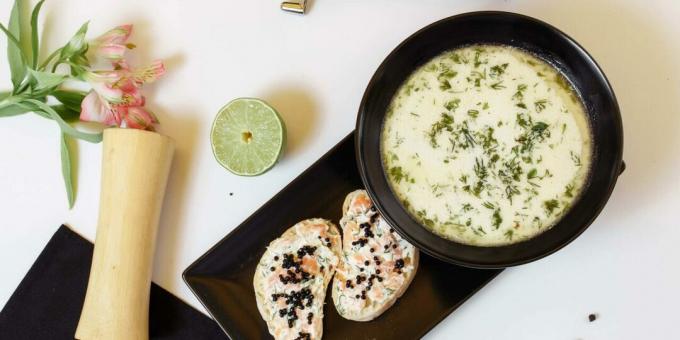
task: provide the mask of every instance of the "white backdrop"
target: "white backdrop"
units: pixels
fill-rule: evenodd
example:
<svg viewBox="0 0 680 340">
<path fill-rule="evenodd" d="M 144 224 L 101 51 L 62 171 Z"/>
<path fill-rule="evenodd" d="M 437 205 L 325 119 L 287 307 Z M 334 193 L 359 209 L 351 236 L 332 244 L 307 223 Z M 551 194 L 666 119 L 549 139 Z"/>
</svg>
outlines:
<svg viewBox="0 0 680 340">
<path fill-rule="evenodd" d="M 316 0 L 305 17 L 283 13 L 274 0 L 226 1 L 48 0 L 44 7 L 45 49 L 53 49 L 67 40 L 85 20 L 90 20 L 91 37 L 121 23 L 135 23 L 136 60 L 165 59 L 169 74 L 148 89 L 149 105 L 161 118 L 160 131 L 177 139 L 177 151 L 163 210 L 153 280 L 198 309 L 203 309 L 181 280 L 180 272 L 353 129 L 357 108 L 367 82 L 380 62 L 399 42 L 419 28 L 441 18 L 466 11 L 496 9 L 528 14 L 553 24 L 580 42 L 598 61 L 610 79 L 618 97 L 624 121 L 626 170 L 601 216 L 578 240 L 549 258 L 506 271 L 428 334 L 429 339 L 680 339 L 680 311 L 680 246 L 680 65 L 680 2 L 669 0 L 640 1 L 628 0 L 511 1 L 393 0 Z M 101 145 L 79 144 L 78 201 L 69 212 L 60 173 L 58 131 L 54 123 L 33 115 L 0 119 L 0 306 L 3 306 L 59 224 L 66 223 L 90 240 L 94 238 L 98 204 Z M 209 129 L 214 114 L 228 100 L 243 96 L 262 97 L 280 110 L 288 127 L 289 144 L 282 162 L 263 176 L 252 178 L 237 177 L 223 170 L 213 159 L 209 144 Z M 0 64 L 0 88 L 10 88 L 8 65 L 3 52 Z M 12 0 L 0 0 L 0 19 L 7 23 Z M 587 315 L 597 312 L 599 319 L 589 324 Z M 4 52 L 5 39 L 0 39 L 0 50 Z"/>
</svg>

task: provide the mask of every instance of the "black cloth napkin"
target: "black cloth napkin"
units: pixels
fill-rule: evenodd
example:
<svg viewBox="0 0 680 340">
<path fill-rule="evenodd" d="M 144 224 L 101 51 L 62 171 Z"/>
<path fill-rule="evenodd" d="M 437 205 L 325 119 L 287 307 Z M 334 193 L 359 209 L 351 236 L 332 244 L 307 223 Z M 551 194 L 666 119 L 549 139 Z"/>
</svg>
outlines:
<svg viewBox="0 0 680 340">
<path fill-rule="evenodd" d="M 49 242 L 0 313 L 0 340 L 66 339 L 73 339 L 84 300 L 91 263 L 93 245 L 62 224 Z M 150 339 L 216 339 L 223 340 L 227 338 L 215 322 L 154 283 L 151 288 L 150 309 Z"/>
</svg>

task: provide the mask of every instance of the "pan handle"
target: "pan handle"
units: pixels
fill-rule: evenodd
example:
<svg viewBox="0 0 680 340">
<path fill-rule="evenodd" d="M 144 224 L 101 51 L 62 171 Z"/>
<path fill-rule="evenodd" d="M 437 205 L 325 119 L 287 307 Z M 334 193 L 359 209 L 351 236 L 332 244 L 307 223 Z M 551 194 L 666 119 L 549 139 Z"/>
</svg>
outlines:
<svg viewBox="0 0 680 340">
<path fill-rule="evenodd" d="M 620 163 L 619 175 L 618 173 L 619 177 L 626 169 L 626 165 L 625 161 L 622 160 L 621 165 Z"/>
</svg>

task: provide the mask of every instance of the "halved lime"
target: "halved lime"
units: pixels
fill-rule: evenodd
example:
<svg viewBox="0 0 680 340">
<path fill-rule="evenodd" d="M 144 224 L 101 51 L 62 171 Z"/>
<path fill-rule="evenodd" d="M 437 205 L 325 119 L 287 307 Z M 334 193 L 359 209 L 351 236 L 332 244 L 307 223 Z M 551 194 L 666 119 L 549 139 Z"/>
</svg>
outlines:
<svg viewBox="0 0 680 340">
<path fill-rule="evenodd" d="M 211 133 L 211 143 L 214 155 L 218 162 L 224 167 L 235 174 L 245 176 L 254 176 L 262 174 L 271 168 L 278 160 L 282 152 L 285 141 L 285 126 L 278 113 L 269 105 L 262 100 L 251 98 L 238 98 L 230 102 L 219 111 L 213 123 Z"/>
</svg>

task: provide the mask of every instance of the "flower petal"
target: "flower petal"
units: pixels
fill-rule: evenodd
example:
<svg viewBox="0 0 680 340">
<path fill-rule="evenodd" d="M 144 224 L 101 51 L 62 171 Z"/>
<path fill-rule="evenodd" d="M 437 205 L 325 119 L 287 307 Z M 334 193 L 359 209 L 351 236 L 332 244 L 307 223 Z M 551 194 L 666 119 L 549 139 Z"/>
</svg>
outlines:
<svg viewBox="0 0 680 340">
<path fill-rule="evenodd" d="M 125 53 L 126 49 L 134 47 L 134 45 L 126 42 L 132 31 L 132 25 L 121 25 L 107 32 L 90 43 L 91 48 L 95 56 L 110 60 L 118 60 L 123 58 Z"/>
<path fill-rule="evenodd" d="M 95 56 L 111 60 L 118 60 L 123 58 L 127 47 L 123 45 L 117 44 L 107 44 L 101 45 L 96 46 L 95 52 Z"/>
<path fill-rule="evenodd" d="M 135 82 L 140 85 L 146 83 L 150 83 L 156 80 L 165 73 L 165 68 L 163 62 L 159 60 L 157 60 L 147 67 L 142 69 L 136 70 L 132 73 L 132 77 Z"/>
<path fill-rule="evenodd" d="M 144 129 L 153 130 L 153 124 L 158 123 L 158 121 L 154 114 L 147 110 L 142 107 L 127 107 L 127 113 L 124 119 L 125 119 L 126 127 L 131 128 L 140 129 Z"/>
<path fill-rule="evenodd" d="M 132 32 L 133 25 L 129 24 L 125 24 L 114 28 L 105 33 L 96 39 L 95 42 L 100 45 L 115 44 L 125 45 L 126 42 Z"/>
<path fill-rule="evenodd" d="M 86 72 L 83 77 L 92 87 L 97 93 L 100 96 L 108 102 L 116 104 L 123 102 L 123 90 L 117 87 L 117 83 L 123 80 L 124 72 L 110 71 L 98 71 L 96 72 Z"/>
<path fill-rule="evenodd" d="M 91 91 L 83 100 L 81 104 L 81 109 L 80 120 L 91 122 L 99 122 L 110 126 L 114 125 L 119 126 L 121 122 L 121 116 L 118 108 L 109 106 L 108 104 L 99 97 L 95 91 Z"/>
</svg>

